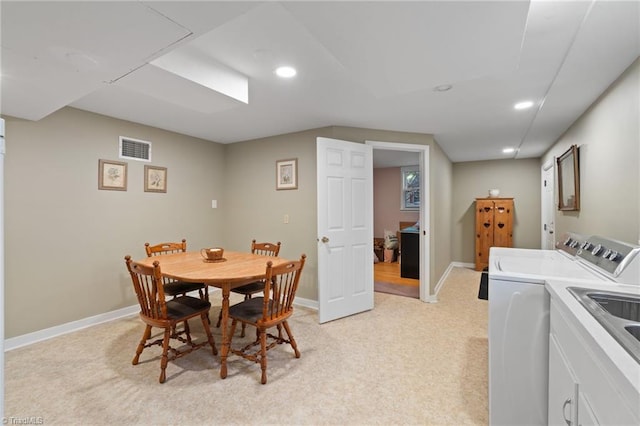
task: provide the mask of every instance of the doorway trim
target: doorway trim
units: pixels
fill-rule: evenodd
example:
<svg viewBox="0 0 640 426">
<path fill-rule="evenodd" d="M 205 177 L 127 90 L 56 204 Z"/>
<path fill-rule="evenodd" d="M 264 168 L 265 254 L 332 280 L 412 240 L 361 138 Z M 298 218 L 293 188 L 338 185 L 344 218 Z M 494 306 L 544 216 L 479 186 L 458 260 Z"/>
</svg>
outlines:
<svg viewBox="0 0 640 426">
<path fill-rule="evenodd" d="M 419 218 L 422 232 L 420 234 L 420 248 L 421 252 L 420 259 L 420 301 L 427 302 L 433 303 L 437 301 L 436 295 L 430 293 L 430 232 L 424 232 L 430 228 L 430 201 L 429 172 L 428 168 L 429 162 L 429 145 L 424 145 L 401 143 L 377 141 L 366 140 L 364 144 L 371 145 L 374 150 L 386 150 L 415 152 L 419 154 L 419 161 L 422 191 Z"/>
<path fill-rule="evenodd" d="M 555 156 L 554 160 L 543 164 L 541 168 L 541 249 L 545 249 L 550 250 L 555 249 Z"/>
</svg>

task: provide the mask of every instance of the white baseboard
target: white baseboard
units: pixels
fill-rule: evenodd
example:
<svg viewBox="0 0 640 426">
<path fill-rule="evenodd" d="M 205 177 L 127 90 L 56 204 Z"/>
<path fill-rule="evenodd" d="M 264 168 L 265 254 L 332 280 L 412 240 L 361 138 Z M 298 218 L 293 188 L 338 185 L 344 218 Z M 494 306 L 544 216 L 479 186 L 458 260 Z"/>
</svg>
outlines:
<svg viewBox="0 0 640 426">
<path fill-rule="evenodd" d="M 434 296 L 432 297 L 437 297 L 438 294 L 451 271 L 455 267 L 469 268 L 472 269 L 476 267 L 473 263 L 455 262 L 451 262 L 445 271 L 442 275 L 436 286 L 434 290 Z"/>
<path fill-rule="evenodd" d="M 5 352 L 42 341 L 55 337 L 66 334 L 99 324 L 136 314 L 140 311 L 140 307 L 136 304 L 128 307 L 98 315 L 56 326 L 19 336 L 11 338 L 5 339 L 4 344 L 4 348 Z"/>
<path fill-rule="evenodd" d="M 136 314 L 140 311 L 140 307 L 136 304 L 128 307 L 71 322 L 15 337 L 4 340 L 4 350 L 5 352 L 59 336 L 73 332 L 99 324 L 115 320 Z M 317 310 L 318 310 L 318 302 L 313 300 L 301 298 L 296 298 L 294 304 Z M 210 292 L 220 291 L 218 289 L 211 289 Z"/>
<path fill-rule="evenodd" d="M 314 300 L 297 297 L 296 297 L 293 305 L 297 305 L 316 310 L 320 309 L 319 308 L 319 302 Z"/>
</svg>

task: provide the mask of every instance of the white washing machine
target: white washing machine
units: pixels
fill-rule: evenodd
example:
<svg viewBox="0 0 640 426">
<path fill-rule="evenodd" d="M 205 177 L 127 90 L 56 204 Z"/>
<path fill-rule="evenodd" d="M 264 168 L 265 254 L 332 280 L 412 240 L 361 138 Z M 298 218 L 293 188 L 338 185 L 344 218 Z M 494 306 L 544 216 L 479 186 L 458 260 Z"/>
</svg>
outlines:
<svg viewBox="0 0 640 426">
<path fill-rule="evenodd" d="M 640 247 L 596 236 L 585 237 L 572 234 L 566 236 L 558 245 L 558 250 L 542 250 L 499 248 L 490 248 L 489 268 L 489 417 L 491 425 L 547 425 L 549 308 L 549 296 L 544 286 L 546 280 L 556 278 L 573 281 L 598 281 L 620 283 L 638 284 L 640 276 Z"/>
</svg>

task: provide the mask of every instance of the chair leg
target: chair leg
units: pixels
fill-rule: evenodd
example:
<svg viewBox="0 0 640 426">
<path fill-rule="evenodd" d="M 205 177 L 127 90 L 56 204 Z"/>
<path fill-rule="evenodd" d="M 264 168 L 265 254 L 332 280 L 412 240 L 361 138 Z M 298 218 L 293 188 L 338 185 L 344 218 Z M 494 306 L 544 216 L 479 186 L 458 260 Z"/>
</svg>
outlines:
<svg viewBox="0 0 640 426">
<path fill-rule="evenodd" d="M 152 328 L 150 325 L 146 325 L 145 332 L 144 330 L 143 336 L 137 348 L 136 353 L 132 361 L 132 365 L 137 365 L 139 361 L 139 358 L 143 350 L 147 340 L 150 338 Z"/>
<path fill-rule="evenodd" d="M 246 323 L 245 324 L 243 321 L 242 326 L 240 337 L 245 337 Z M 246 294 L 244 299 L 245 301 L 251 299 L 252 297 L 252 295 L 250 294 Z"/>
<path fill-rule="evenodd" d="M 290 344 L 294 350 L 296 358 L 300 358 L 300 353 L 297 347 L 297 344 L 292 334 L 291 330 L 287 321 L 286 320 L 282 323 L 288 336 L 290 343 Z"/>
<path fill-rule="evenodd" d="M 164 332 L 163 347 L 163 351 L 161 359 L 161 373 L 159 379 L 159 383 L 164 383 L 166 379 L 166 369 L 168 362 L 168 355 L 169 341 L 171 333 L 170 328 L 166 328 Z"/>
<path fill-rule="evenodd" d="M 222 314 L 222 309 L 220 309 L 220 311 L 218 319 L 216 326 L 216 328 L 219 328 L 221 324 Z"/>
<path fill-rule="evenodd" d="M 266 338 L 266 329 L 260 329 L 260 343 L 261 347 L 260 362 L 262 372 L 261 383 L 263 384 L 267 384 L 267 375 L 266 371 L 267 369 L 267 358 L 266 351 L 267 353 Z"/>
<path fill-rule="evenodd" d="M 209 343 L 212 348 L 212 352 L 214 356 L 218 354 L 215 344 L 210 328 L 210 324 L 209 320 L 208 315 L 203 314 L 202 316 L 202 320 L 205 332 L 206 332 L 207 338 Z"/>
<path fill-rule="evenodd" d="M 200 299 L 204 300 L 208 302 L 209 300 L 208 290 L 208 286 L 205 285 L 204 289 L 199 289 L 199 293 Z M 211 323 L 209 315 L 209 312 L 207 312 L 207 320 L 210 326 Z"/>
<path fill-rule="evenodd" d="M 186 337 L 187 342 L 188 344 L 192 344 L 192 340 L 190 332 L 190 328 L 187 320 L 185 320 L 184 323 L 184 330 Z"/>
<path fill-rule="evenodd" d="M 231 323 L 231 325 L 229 335 L 229 342 L 230 344 L 234 333 L 237 326 L 237 320 L 233 319 Z"/>
</svg>

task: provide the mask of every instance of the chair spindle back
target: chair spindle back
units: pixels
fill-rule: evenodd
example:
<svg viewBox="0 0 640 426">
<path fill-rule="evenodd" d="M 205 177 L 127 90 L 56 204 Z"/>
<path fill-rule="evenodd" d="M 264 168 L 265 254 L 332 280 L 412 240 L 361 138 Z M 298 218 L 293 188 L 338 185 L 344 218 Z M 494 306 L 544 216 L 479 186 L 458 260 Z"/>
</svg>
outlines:
<svg viewBox="0 0 640 426">
<path fill-rule="evenodd" d="M 145 250 L 148 257 L 165 254 L 169 254 L 182 252 L 186 252 L 187 247 L 186 244 L 186 239 L 182 239 L 181 243 L 173 242 L 168 242 L 152 245 L 145 243 Z"/>
<path fill-rule="evenodd" d="M 267 242 L 261 243 L 257 243 L 255 239 L 253 239 L 251 247 L 251 253 L 260 255 L 277 257 L 279 253 L 281 245 L 281 242 L 278 242 L 275 244 Z"/>
<path fill-rule="evenodd" d="M 127 267 L 132 279 L 133 285 L 141 310 L 141 315 L 149 318 L 161 320 L 167 319 L 167 311 L 164 290 L 162 283 L 162 279 L 159 262 L 155 261 L 152 268 L 133 262 L 130 256 L 125 257 Z"/>
<path fill-rule="evenodd" d="M 268 322 L 290 316 L 293 311 L 293 304 L 306 258 L 303 254 L 299 261 L 292 261 L 285 264 L 273 267 L 272 262 L 267 262 L 266 281 L 271 283 L 270 287 L 270 291 L 266 292 L 263 307 L 263 321 Z"/>
</svg>

